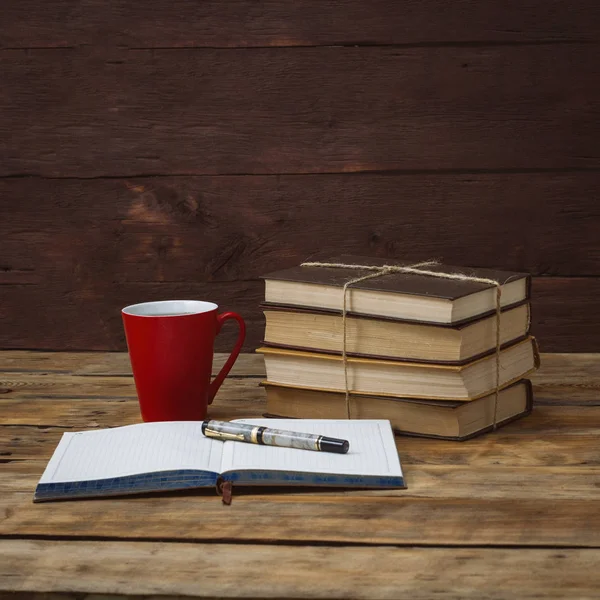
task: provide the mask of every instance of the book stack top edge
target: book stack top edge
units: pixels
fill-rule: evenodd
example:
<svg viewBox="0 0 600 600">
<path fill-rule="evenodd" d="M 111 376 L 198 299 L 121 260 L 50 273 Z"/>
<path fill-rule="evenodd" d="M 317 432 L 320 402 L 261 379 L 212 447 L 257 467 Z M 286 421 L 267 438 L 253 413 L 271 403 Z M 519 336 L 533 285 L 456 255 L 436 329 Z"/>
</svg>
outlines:
<svg viewBox="0 0 600 600">
<path fill-rule="evenodd" d="M 388 273 L 383 276 L 370 279 L 353 284 L 352 288 L 430 297 L 453 300 L 494 287 L 492 284 L 466 280 L 456 280 L 409 273 Z M 351 279 L 370 274 L 369 270 L 342 268 L 302 266 L 295 266 L 290 268 L 273 272 L 262 276 L 264 280 L 292 281 L 302 283 L 342 287 Z M 526 273 L 482 268 L 470 268 L 439 264 L 423 268 L 431 271 L 443 273 L 461 274 L 465 276 L 492 279 L 503 285 L 521 279 L 528 279 L 527 289 L 529 290 L 531 275 Z M 409 266 L 415 263 L 391 259 L 371 258 L 343 255 L 329 260 L 326 262 L 346 264 L 360 264 L 372 266 L 394 265 L 399 266 Z"/>
</svg>

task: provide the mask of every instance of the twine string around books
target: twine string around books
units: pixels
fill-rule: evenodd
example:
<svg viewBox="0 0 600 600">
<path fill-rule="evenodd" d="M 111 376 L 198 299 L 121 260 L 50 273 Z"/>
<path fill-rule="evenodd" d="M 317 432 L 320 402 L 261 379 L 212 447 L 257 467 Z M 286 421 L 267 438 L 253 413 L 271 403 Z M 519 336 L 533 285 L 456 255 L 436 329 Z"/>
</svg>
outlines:
<svg viewBox="0 0 600 600">
<path fill-rule="evenodd" d="M 497 412 L 500 387 L 500 356 L 501 342 L 500 331 L 501 309 L 501 284 L 498 280 L 467 275 L 460 273 L 451 273 L 439 271 L 433 271 L 424 267 L 438 266 L 440 261 L 430 260 L 405 266 L 397 265 L 384 265 L 380 266 L 323 262 L 303 262 L 301 266 L 312 267 L 350 269 L 354 270 L 371 271 L 366 275 L 349 279 L 343 287 L 342 326 L 343 333 L 342 344 L 342 358 L 344 374 L 345 396 L 345 402 L 347 418 L 351 419 L 350 402 L 350 390 L 348 382 L 347 337 L 347 317 L 348 289 L 356 283 L 394 273 L 406 273 L 454 280 L 488 284 L 494 286 L 496 291 L 495 306 L 495 374 L 494 405 L 492 427 L 495 432 L 497 425 Z"/>
</svg>

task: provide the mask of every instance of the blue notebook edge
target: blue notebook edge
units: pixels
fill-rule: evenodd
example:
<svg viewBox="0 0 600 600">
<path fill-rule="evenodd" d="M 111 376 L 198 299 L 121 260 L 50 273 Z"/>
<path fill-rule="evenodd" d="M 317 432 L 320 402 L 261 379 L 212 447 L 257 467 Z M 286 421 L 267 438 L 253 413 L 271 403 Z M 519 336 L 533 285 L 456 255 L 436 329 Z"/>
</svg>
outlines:
<svg viewBox="0 0 600 600">
<path fill-rule="evenodd" d="M 222 475 L 223 480 L 240 485 L 259 485 L 308 486 L 359 487 L 382 488 L 406 488 L 404 478 L 400 476 L 365 476 L 357 475 L 293 472 L 269 470 L 253 470 L 249 471 L 235 471 L 227 472 Z"/>
<path fill-rule="evenodd" d="M 212 487 L 216 486 L 218 474 L 210 472 L 187 469 L 147 473 L 104 479 L 68 482 L 40 483 L 36 486 L 33 501 L 38 502 L 65 499 L 88 498 L 167 491 Z"/>
<path fill-rule="evenodd" d="M 260 470 L 227 472 L 220 475 L 216 473 L 188 469 L 139 474 L 114 478 L 71 482 L 41 483 L 36 486 L 33 502 L 37 503 L 52 500 L 95 498 L 170 491 L 216 487 L 218 479 L 242 486 L 279 485 L 286 486 L 368 488 L 406 488 L 404 478 L 397 476 L 372 476 L 340 475 Z"/>
</svg>

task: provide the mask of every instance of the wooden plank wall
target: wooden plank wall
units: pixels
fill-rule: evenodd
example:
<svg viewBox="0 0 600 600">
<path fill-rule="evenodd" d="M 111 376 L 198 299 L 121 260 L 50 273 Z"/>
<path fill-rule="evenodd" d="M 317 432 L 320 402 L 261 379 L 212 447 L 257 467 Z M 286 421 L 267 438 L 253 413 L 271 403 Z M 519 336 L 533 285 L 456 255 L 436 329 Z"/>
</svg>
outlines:
<svg viewBox="0 0 600 600">
<path fill-rule="evenodd" d="M 194 1 L 186 0 L 3 0 L 0 41 L 0 348 L 125 349 L 119 307 L 137 301 L 178 297 L 209 299 L 245 315 L 250 327 L 247 350 L 259 345 L 263 324 L 258 306 L 263 292 L 260 274 L 296 264 L 317 252 L 343 252 L 420 260 L 437 256 L 449 263 L 525 270 L 534 274 L 534 330 L 544 351 L 600 351 L 600 143 L 600 6 L 596 1 L 538 0 L 266 0 Z M 235 334 L 233 327 L 222 335 L 218 350 L 227 350 Z"/>
</svg>

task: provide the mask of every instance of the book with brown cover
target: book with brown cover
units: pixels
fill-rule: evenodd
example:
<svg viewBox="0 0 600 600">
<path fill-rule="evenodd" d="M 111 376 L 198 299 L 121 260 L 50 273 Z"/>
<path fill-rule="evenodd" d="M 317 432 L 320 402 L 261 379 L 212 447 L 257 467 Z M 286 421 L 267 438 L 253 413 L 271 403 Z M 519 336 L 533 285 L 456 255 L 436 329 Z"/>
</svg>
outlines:
<svg viewBox="0 0 600 600">
<path fill-rule="evenodd" d="M 499 378 L 496 382 L 496 356 L 489 355 L 462 365 L 445 365 L 434 363 L 393 361 L 369 358 L 348 357 L 345 365 L 342 356 L 268 347 L 261 347 L 256 351 L 264 355 L 268 382 L 295 387 L 306 387 L 343 391 L 347 382 L 347 388 L 357 394 L 395 397 L 401 395 L 414 398 L 429 399 L 443 399 L 470 402 L 491 393 L 498 382 L 501 389 L 521 379 L 539 367 L 539 352 L 535 339 L 531 336 L 501 350 L 498 357 Z"/>
<path fill-rule="evenodd" d="M 462 441 L 491 430 L 493 426 L 495 395 L 491 394 L 469 403 L 440 400 L 423 400 L 399 397 L 365 396 L 351 394 L 349 398 L 351 418 L 356 419 L 388 419 L 397 434 Z M 293 418 L 347 418 L 347 411 L 344 393 L 334 391 L 282 386 L 263 381 L 267 396 L 267 416 Z M 497 427 L 503 426 L 530 413 L 532 409 L 532 386 L 529 380 L 523 379 L 500 391 L 497 409 Z"/>
<path fill-rule="evenodd" d="M 496 294 L 495 285 L 476 281 L 448 279 L 426 275 L 394 272 L 352 284 L 348 291 L 349 298 L 348 313 L 387 316 L 419 322 L 449 323 L 457 325 L 495 312 Z M 341 312 L 341 289 L 350 280 L 369 274 L 369 270 L 312 266 L 296 266 L 291 268 L 274 272 L 263 276 L 266 283 L 265 303 L 272 304 L 309 307 Z M 525 273 L 479 268 L 470 268 L 447 265 L 434 265 L 423 268 L 434 272 L 460 274 L 470 277 L 488 278 L 501 284 L 501 307 L 507 307 L 521 303 L 530 296 L 531 277 Z M 415 263 L 389 259 L 343 255 L 331 258 L 323 262 L 377 266 L 389 265 L 409 266 Z"/>
<path fill-rule="evenodd" d="M 368 317 L 364 315 L 349 315 L 346 321 L 346 352 L 347 356 L 456 365 L 462 365 L 495 352 L 496 338 L 496 314 L 457 325 L 443 324 L 419 323 L 388 317 Z M 262 304 L 266 322 L 264 346 L 338 355 L 342 354 L 344 334 L 341 315 L 314 308 L 292 307 L 270 304 Z M 500 349 L 527 337 L 530 327 L 530 305 L 525 302 L 502 311 L 500 318 Z"/>
</svg>

